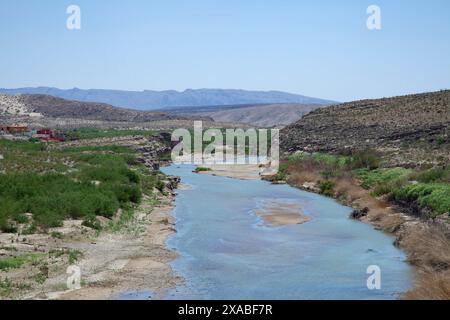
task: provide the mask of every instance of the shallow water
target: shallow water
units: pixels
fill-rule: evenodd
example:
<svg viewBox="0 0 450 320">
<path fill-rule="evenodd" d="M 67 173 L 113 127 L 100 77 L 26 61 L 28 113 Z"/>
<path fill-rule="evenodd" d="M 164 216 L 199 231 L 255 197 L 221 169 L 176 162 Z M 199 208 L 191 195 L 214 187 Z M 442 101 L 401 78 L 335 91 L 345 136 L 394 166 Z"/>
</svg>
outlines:
<svg viewBox="0 0 450 320">
<path fill-rule="evenodd" d="M 333 200 L 284 185 L 273 185 L 264 181 L 247 181 L 192 173 L 194 167 L 173 165 L 163 169 L 164 173 L 182 177 L 182 182 L 191 186 L 190 190 L 179 190 L 173 212 L 176 222 L 177 233 L 168 239 L 167 245 L 176 250 L 181 256 L 172 263 L 173 270 L 185 279 L 185 283 L 169 292 L 167 299 L 394 299 L 409 288 L 411 280 L 411 271 L 402 252 L 393 246 L 393 238 L 379 231 L 374 230 L 372 226 L 349 219 L 350 208 L 340 205 Z M 303 224 L 274 228 L 265 226 L 253 212 L 271 200 L 300 205 L 303 213 L 312 217 L 312 221 Z M 366 283 L 368 276 L 365 272 L 370 264 L 381 267 L 381 290 L 368 290 Z"/>
</svg>

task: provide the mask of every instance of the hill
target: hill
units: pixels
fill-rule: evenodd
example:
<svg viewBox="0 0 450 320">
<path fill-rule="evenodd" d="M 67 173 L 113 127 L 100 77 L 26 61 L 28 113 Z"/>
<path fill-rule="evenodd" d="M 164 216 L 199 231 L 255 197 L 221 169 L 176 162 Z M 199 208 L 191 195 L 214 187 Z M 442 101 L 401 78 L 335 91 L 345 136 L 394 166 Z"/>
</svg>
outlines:
<svg viewBox="0 0 450 320">
<path fill-rule="evenodd" d="M 90 120 L 115 121 L 126 121 L 135 122 L 152 121 L 172 119 L 177 118 L 161 112 L 150 112 L 119 108 L 103 103 L 91 103 L 67 100 L 46 95 L 30 95 L 24 94 L 14 96 L 0 95 L 0 114 L 14 116 L 23 116 L 57 118 L 66 118 Z"/>
<path fill-rule="evenodd" d="M 189 107 L 173 109 L 172 108 L 164 109 L 172 114 L 189 115 L 200 115 L 210 117 L 214 120 L 220 122 L 242 123 L 262 127 L 285 126 L 293 123 L 299 120 L 306 114 L 324 105 L 282 104 L 265 104 L 263 105 L 249 105 L 227 106 L 199 107 Z"/>
<path fill-rule="evenodd" d="M 0 95 L 0 124 L 26 124 L 38 127 L 48 127 L 53 128 L 57 127 L 72 128 L 85 127 L 108 128 L 139 128 L 162 129 L 170 129 L 182 127 L 191 127 L 193 120 L 203 120 L 205 126 L 209 127 L 214 126 L 234 126 L 231 124 L 215 124 L 212 119 L 198 115 L 194 118 L 189 116 L 173 115 L 161 112 L 145 111 L 141 111 L 116 107 L 102 103 L 93 103 L 67 100 L 46 95 L 30 95 L 24 94 L 11 96 L 11 95 Z"/>
<path fill-rule="evenodd" d="M 375 149 L 382 153 L 388 165 L 415 166 L 425 164 L 448 163 L 450 159 L 450 90 L 436 92 L 411 95 L 373 100 L 357 101 L 318 109 L 310 113 L 298 122 L 283 129 L 281 133 L 281 147 L 285 152 L 306 151 L 318 151 L 336 153 L 345 153 L 352 150 Z"/>
</svg>

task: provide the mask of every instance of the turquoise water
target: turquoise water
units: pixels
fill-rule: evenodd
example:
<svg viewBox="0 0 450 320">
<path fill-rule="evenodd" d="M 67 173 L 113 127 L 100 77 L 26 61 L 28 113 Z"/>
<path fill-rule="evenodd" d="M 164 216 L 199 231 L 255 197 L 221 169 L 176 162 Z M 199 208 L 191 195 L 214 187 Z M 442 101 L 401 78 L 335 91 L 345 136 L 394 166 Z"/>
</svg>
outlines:
<svg viewBox="0 0 450 320">
<path fill-rule="evenodd" d="M 273 185 L 264 181 L 247 181 L 192 173 L 193 167 L 174 165 L 163 169 L 164 173 L 181 177 L 183 183 L 191 186 L 190 190 L 179 190 L 173 212 L 176 222 L 177 233 L 168 239 L 167 245 L 176 250 L 181 256 L 171 264 L 175 272 L 186 280 L 183 284 L 169 292 L 167 299 L 394 299 L 409 288 L 411 280 L 411 271 L 402 252 L 393 246 L 393 238 L 376 230 L 371 226 L 348 218 L 351 209 L 341 205 L 331 199 L 296 189 L 286 185 Z M 304 214 L 312 216 L 312 221 L 301 225 L 294 225 L 277 228 L 266 227 L 253 212 L 266 200 L 274 200 L 301 205 Z M 381 290 L 368 290 L 366 283 L 368 276 L 365 272 L 370 264 L 381 267 Z"/>
</svg>

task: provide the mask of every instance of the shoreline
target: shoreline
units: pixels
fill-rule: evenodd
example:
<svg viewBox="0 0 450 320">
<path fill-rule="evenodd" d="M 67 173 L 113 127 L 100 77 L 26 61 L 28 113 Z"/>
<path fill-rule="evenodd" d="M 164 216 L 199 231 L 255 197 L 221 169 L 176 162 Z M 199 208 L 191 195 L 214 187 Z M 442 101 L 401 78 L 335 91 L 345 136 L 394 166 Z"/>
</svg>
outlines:
<svg viewBox="0 0 450 320">
<path fill-rule="evenodd" d="M 407 262 L 412 268 L 413 276 L 411 290 L 401 294 L 400 299 L 427 299 L 427 297 L 421 297 L 417 290 L 423 290 L 423 286 L 427 284 L 430 280 L 430 270 L 426 270 L 424 263 L 417 256 L 425 253 L 423 252 L 418 252 L 414 245 L 408 244 L 415 235 L 430 232 L 429 227 L 427 222 L 398 211 L 404 211 L 382 199 L 378 199 L 372 196 L 369 191 L 362 188 L 355 179 L 335 186 L 338 190 L 341 188 L 348 192 L 350 199 L 345 199 L 334 196 L 332 198 L 342 205 L 352 208 L 354 211 L 348 219 L 354 219 L 373 226 L 375 229 L 393 236 L 395 240 L 393 244 L 404 252 L 407 258 Z M 253 176 L 257 179 L 265 180 L 274 184 L 286 183 L 292 187 L 300 189 L 309 192 L 320 194 L 315 182 L 307 181 L 301 184 L 294 183 L 288 179 L 285 181 L 272 181 L 270 176 L 262 176 L 255 172 L 255 168 L 247 167 L 248 171 L 254 170 L 252 173 L 247 172 L 242 168 L 236 171 L 232 168 L 216 170 L 211 166 L 209 171 L 199 172 L 199 174 L 207 174 L 247 180 L 249 176 Z"/>
<path fill-rule="evenodd" d="M 354 210 L 349 218 L 371 225 L 375 229 L 394 237 L 394 245 L 405 253 L 407 262 L 412 268 L 413 276 L 410 290 L 401 294 L 399 299 L 409 300 L 448 299 L 450 273 L 444 265 L 442 270 L 435 268 L 434 263 L 438 264 L 448 258 L 450 253 L 448 240 L 446 236 L 446 231 L 441 226 L 430 221 L 426 221 L 408 214 L 406 209 L 392 203 L 382 197 L 378 198 L 371 195 L 369 190 L 364 189 L 356 178 L 344 179 L 336 181 L 336 192 L 331 198 L 341 204 Z M 288 175 L 286 183 L 293 187 L 309 192 L 322 194 L 315 181 L 305 181 L 301 183 L 290 180 Z"/>
</svg>

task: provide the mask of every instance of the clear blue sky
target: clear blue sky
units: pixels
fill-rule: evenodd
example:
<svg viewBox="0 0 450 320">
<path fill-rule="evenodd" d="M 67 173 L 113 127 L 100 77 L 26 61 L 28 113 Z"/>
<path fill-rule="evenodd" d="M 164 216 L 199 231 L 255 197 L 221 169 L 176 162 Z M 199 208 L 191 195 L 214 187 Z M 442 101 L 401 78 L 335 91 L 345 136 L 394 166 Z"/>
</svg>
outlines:
<svg viewBox="0 0 450 320">
<path fill-rule="evenodd" d="M 342 101 L 373 97 L 378 97 L 450 88 L 450 0 L 370 0 L 281 1 L 271 0 L 182 0 L 44 0 L 0 0 L 0 87 L 44 86 L 138 90 L 149 89 L 155 90 L 197 88 L 234 88 L 264 90 L 279 90 Z M 71 4 L 80 5 L 82 12 L 82 28 L 79 32 L 66 30 L 66 7 Z M 380 5 L 382 12 L 382 31 L 369 31 L 366 27 L 366 8 L 372 4 Z"/>
</svg>

